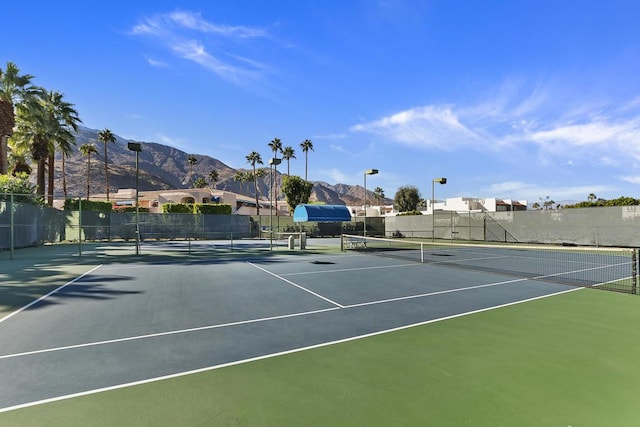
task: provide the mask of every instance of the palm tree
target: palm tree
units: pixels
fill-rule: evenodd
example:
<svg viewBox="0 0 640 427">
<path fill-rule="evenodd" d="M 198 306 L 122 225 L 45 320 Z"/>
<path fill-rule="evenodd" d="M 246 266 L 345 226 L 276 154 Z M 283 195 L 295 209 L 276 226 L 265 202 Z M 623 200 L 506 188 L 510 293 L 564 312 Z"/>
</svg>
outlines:
<svg viewBox="0 0 640 427">
<path fill-rule="evenodd" d="M 44 196 L 45 192 L 45 170 L 48 165 L 48 203 L 52 206 L 53 200 L 54 164 L 56 147 L 60 148 L 63 153 L 71 153 L 71 146 L 75 141 L 72 131 L 77 130 L 79 119 L 73 105 L 63 100 L 63 95 L 58 92 L 51 92 L 41 89 L 38 95 L 33 95 L 20 104 L 16 105 L 15 132 L 12 138 L 16 147 L 24 152 L 29 151 L 37 166 L 37 174 L 36 181 L 38 194 Z"/>
<path fill-rule="evenodd" d="M 32 169 L 29 164 L 26 155 L 28 151 L 21 150 L 14 146 L 12 146 L 9 155 L 8 163 L 11 175 L 15 176 L 20 173 L 25 173 L 30 176 Z"/>
<path fill-rule="evenodd" d="M 307 176 L 308 166 L 308 152 L 309 150 L 314 151 L 312 141 L 308 139 L 305 139 L 300 145 L 302 149 L 302 150 L 305 154 L 305 180 L 308 180 Z"/>
<path fill-rule="evenodd" d="M 107 127 L 101 131 L 98 132 L 98 140 L 104 144 L 104 163 L 105 169 L 106 191 L 106 198 L 109 202 L 109 194 L 110 190 L 109 185 L 108 162 L 108 151 L 107 149 L 108 143 L 115 143 L 116 139 L 115 135 Z"/>
<path fill-rule="evenodd" d="M 193 173 L 193 166 L 197 164 L 199 162 L 198 161 L 195 155 L 192 154 L 188 156 L 187 161 L 187 162 L 189 165 L 190 172 L 189 173 L 189 178 L 187 182 L 188 183 L 190 183 L 192 179 Z"/>
<path fill-rule="evenodd" d="M 233 180 L 235 181 L 239 181 L 240 183 L 240 193 L 243 193 L 243 184 L 245 181 L 245 172 L 240 170 L 237 170 L 234 175 Z"/>
<path fill-rule="evenodd" d="M 287 174 L 289 177 L 290 173 L 290 159 L 294 159 L 296 158 L 295 154 L 295 150 L 290 146 L 286 146 L 282 151 L 283 157 L 287 162 Z"/>
<path fill-rule="evenodd" d="M 259 215 L 260 209 L 258 195 L 258 191 L 257 180 L 258 176 L 256 170 L 256 164 L 263 164 L 261 156 L 258 152 L 253 151 L 248 155 L 246 157 L 247 162 L 251 165 L 253 170 L 253 174 L 254 187 L 256 203 L 257 215 Z"/>
<path fill-rule="evenodd" d="M 81 145 L 79 149 L 82 154 L 87 156 L 87 201 L 90 197 L 90 170 L 91 158 L 91 154 L 97 153 L 97 148 L 92 144 L 86 143 Z"/>
<path fill-rule="evenodd" d="M 594 193 L 590 193 L 588 197 L 589 202 L 593 203 L 596 199 L 596 195 Z"/>
<path fill-rule="evenodd" d="M 379 206 L 380 203 L 379 203 L 381 199 L 385 198 L 384 190 L 380 187 L 376 187 L 373 192 L 373 196 L 377 201 Z"/>
<path fill-rule="evenodd" d="M 273 158 L 276 159 L 278 158 L 278 153 L 282 152 L 282 141 L 278 138 L 274 138 L 268 145 L 271 149 L 273 153 Z M 278 189 L 277 178 L 277 163 L 274 164 L 273 172 L 274 176 L 272 180 L 272 186 L 271 191 L 273 195 L 276 202 L 277 207 L 278 194 L 277 187 Z M 276 208 L 276 216 L 279 214 Z"/>
<path fill-rule="evenodd" d="M 15 118 L 14 105 L 30 97 L 34 92 L 34 88 L 31 84 L 31 80 L 35 77 L 29 74 L 21 75 L 17 66 L 11 62 L 7 62 L 5 71 L 0 68 L 0 174 L 6 174 L 8 170 L 8 139 L 13 133 L 13 129 L 15 125 Z"/>
<path fill-rule="evenodd" d="M 214 169 L 213 169 L 209 172 L 208 177 L 210 182 L 210 186 L 213 186 L 215 182 L 217 182 L 219 178 L 218 172 Z"/>
<path fill-rule="evenodd" d="M 54 164 L 56 147 L 62 152 L 63 165 L 62 173 L 64 181 L 64 157 L 72 152 L 72 145 L 75 145 L 75 138 L 71 131 L 77 132 L 78 126 L 81 121 L 76 110 L 72 107 L 74 105 L 63 100 L 63 94 L 55 91 L 49 92 L 45 91 L 45 107 L 49 112 L 51 120 L 51 125 L 54 127 L 53 132 L 55 135 L 54 144 L 49 144 L 48 173 L 48 202 L 51 207 L 53 204 L 54 184 L 55 170 Z"/>
</svg>

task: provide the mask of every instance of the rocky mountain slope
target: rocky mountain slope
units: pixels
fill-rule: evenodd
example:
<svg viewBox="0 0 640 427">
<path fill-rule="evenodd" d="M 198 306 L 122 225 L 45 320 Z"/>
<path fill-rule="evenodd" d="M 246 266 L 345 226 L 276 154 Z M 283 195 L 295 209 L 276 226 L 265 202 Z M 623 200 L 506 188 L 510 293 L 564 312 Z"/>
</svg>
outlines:
<svg viewBox="0 0 640 427">
<path fill-rule="evenodd" d="M 153 142 L 135 141 L 126 140 L 116 135 L 116 142 L 108 145 L 109 188 L 111 193 L 115 193 L 118 189 L 135 188 L 135 154 L 127 148 L 127 142 L 139 142 L 143 145 L 139 157 L 139 187 L 141 191 L 184 188 L 199 178 L 209 181 L 208 175 L 214 169 L 218 174 L 218 181 L 210 185 L 214 188 L 254 197 L 254 187 L 252 182 L 243 183 L 234 179 L 237 170 L 228 166 L 215 158 L 194 153 L 187 153 L 172 147 Z M 67 192 L 68 197 L 87 197 L 87 157 L 79 153 L 79 147 L 86 143 L 93 143 L 98 151 L 92 155 L 89 176 L 90 194 L 102 194 L 106 193 L 104 150 L 104 144 L 97 139 L 98 130 L 81 127 L 78 133 L 73 153 L 65 159 L 65 172 Z M 329 204 L 359 205 L 364 201 L 364 187 L 315 181 L 310 200 Z M 57 198 L 63 198 L 62 158 L 59 154 L 56 159 L 55 193 Z M 258 180 L 259 193 L 264 199 L 269 195 L 269 176 L 267 175 Z M 187 159 L 192 154 L 198 159 L 191 172 Z M 373 201 L 373 193 L 367 190 L 367 200 Z M 385 199 L 382 203 L 391 203 L 391 199 Z M 278 170 L 278 178 L 283 175 Z"/>
</svg>

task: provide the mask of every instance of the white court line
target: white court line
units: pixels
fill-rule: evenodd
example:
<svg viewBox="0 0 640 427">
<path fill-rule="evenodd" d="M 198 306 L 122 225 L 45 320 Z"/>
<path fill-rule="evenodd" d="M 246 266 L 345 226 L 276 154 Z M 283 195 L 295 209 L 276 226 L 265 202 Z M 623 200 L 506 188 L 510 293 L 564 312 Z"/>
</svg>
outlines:
<svg viewBox="0 0 640 427">
<path fill-rule="evenodd" d="M 248 324 L 295 317 L 331 311 L 340 309 L 339 306 L 330 308 L 304 312 L 282 315 L 256 319 L 239 321 L 178 330 L 168 331 L 150 334 L 107 340 L 86 343 L 52 348 L 31 351 L 4 355 L 0 355 L 0 360 L 32 355 L 66 350 L 83 348 L 116 343 L 132 341 L 165 336 L 187 333 Z"/>
<path fill-rule="evenodd" d="M 72 280 L 44 295 L 37 299 L 2 318 L 0 318 L 0 323 L 1 323 L 29 308 L 50 296 L 58 292 L 64 288 L 72 284 L 101 267 L 101 264 L 86 272 Z"/>
<path fill-rule="evenodd" d="M 133 382 L 61 396 L 4 408 L 0 408 L 0 413 L 7 412 L 19 409 L 85 396 L 161 381 L 201 373 L 276 357 L 324 347 L 353 341 L 384 334 L 443 321 L 506 307 L 576 291 L 583 288 L 575 288 L 567 290 L 500 305 L 457 314 L 394 328 L 333 341 L 289 350 L 212 366 Z"/>
<path fill-rule="evenodd" d="M 404 267 L 419 266 L 422 264 L 413 262 L 412 263 L 377 266 L 360 267 L 340 269 L 327 270 L 302 272 L 290 273 L 282 274 L 281 277 L 287 276 L 316 274 L 331 273 L 344 272 L 357 271 L 378 269 L 393 268 Z"/>
<path fill-rule="evenodd" d="M 247 265 L 248 264 L 264 272 L 277 278 L 282 281 L 300 289 L 315 296 L 340 308 L 344 308 L 344 306 L 332 300 L 314 292 L 299 285 L 283 277 L 271 272 L 264 268 L 258 265 L 251 262 L 247 261 Z"/>
</svg>

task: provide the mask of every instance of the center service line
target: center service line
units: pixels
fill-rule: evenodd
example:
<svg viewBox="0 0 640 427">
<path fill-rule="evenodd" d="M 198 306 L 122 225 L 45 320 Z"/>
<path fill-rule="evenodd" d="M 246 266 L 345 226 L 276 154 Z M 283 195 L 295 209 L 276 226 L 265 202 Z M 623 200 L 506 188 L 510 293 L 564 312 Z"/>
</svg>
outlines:
<svg viewBox="0 0 640 427">
<path fill-rule="evenodd" d="M 285 282 L 306 292 L 311 294 L 336 306 L 340 308 L 344 308 L 344 306 L 330 299 L 318 294 L 295 283 L 283 277 L 271 272 L 256 264 L 247 261 L 248 264 L 279 279 L 280 280 Z"/>
</svg>

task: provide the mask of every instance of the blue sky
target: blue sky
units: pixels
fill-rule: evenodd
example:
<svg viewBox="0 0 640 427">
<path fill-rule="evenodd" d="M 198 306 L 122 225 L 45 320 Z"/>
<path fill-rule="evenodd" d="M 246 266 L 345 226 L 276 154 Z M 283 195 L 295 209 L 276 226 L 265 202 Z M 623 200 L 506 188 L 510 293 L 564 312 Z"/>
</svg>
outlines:
<svg viewBox="0 0 640 427">
<path fill-rule="evenodd" d="M 267 144 L 276 137 L 297 150 L 290 172 L 304 176 L 304 156 L 298 144 L 310 138 L 316 150 L 309 153 L 309 179 L 362 186 L 364 169 L 377 168 L 381 173 L 366 180 L 369 190 L 380 185 L 391 198 L 401 185 L 415 185 L 425 197 L 430 197 L 432 178 L 446 176 L 449 183 L 437 187 L 437 197 L 493 197 L 523 199 L 585 200 L 591 192 L 602 198 L 640 197 L 640 2 L 611 0 L 429 1 L 377 0 L 311 1 L 116 1 L 106 2 L 28 0 L 4 4 L 0 52 L 0 65 L 12 60 L 39 85 L 60 91 L 75 105 L 86 127 L 107 128 L 125 138 L 164 143 L 190 153 L 210 155 L 235 168 L 248 167 L 244 157 L 255 149 L 266 160 L 271 156 Z"/>
</svg>

